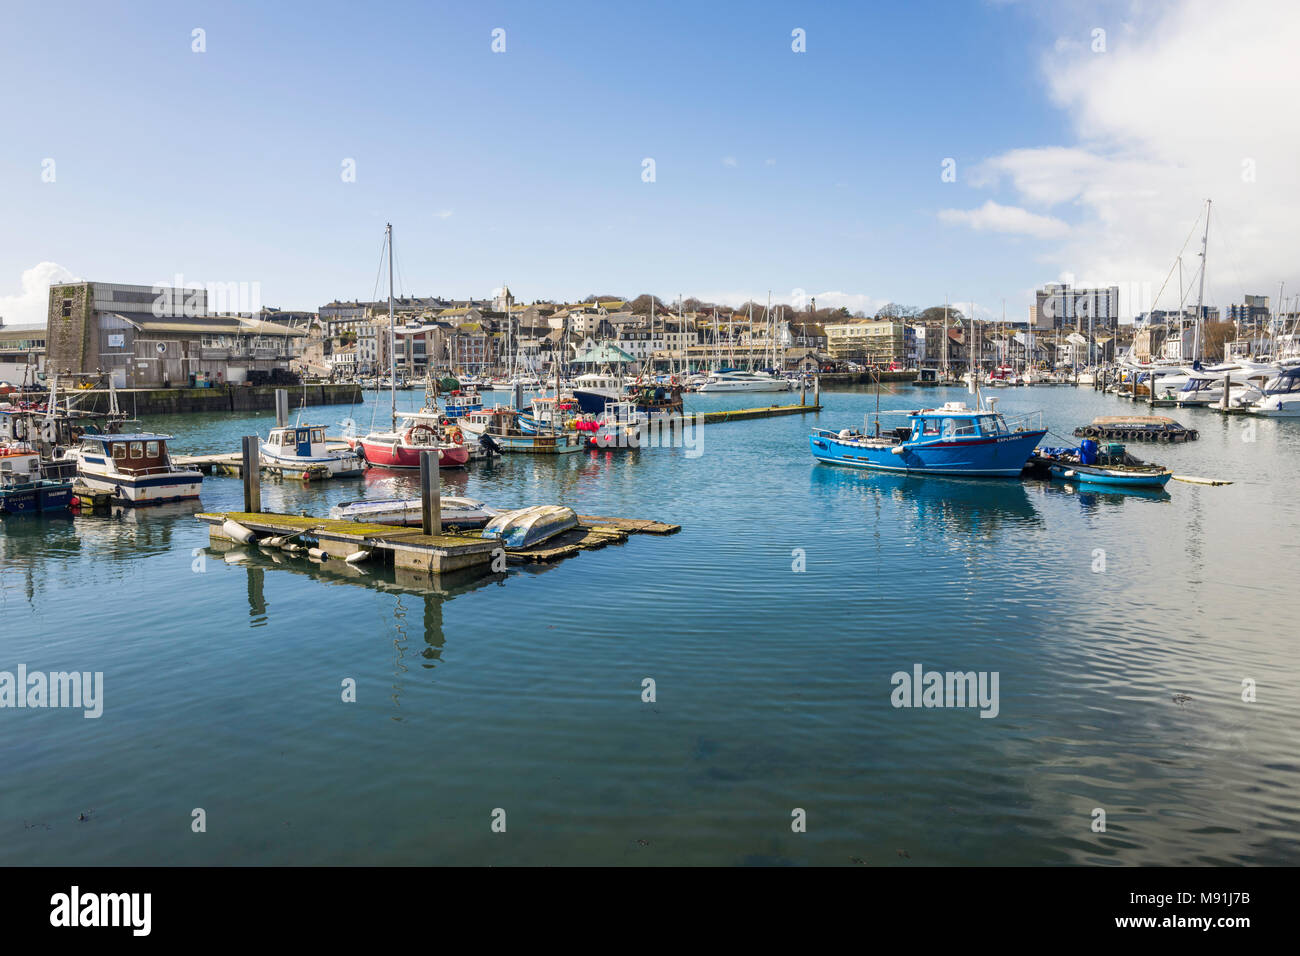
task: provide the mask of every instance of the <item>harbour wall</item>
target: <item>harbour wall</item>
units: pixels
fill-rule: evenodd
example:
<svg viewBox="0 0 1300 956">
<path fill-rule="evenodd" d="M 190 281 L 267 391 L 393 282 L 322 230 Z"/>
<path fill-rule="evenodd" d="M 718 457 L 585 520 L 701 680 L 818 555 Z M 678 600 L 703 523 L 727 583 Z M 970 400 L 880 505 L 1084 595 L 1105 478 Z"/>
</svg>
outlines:
<svg viewBox="0 0 1300 956">
<path fill-rule="evenodd" d="M 851 385 L 873 385 L 876 380 L 876 373 L 865 371 L 855 372 L 820 373 L 820 380 L 822 388 Z M 919 374 L 915 371 L 883 371 L 879 373 L 879 380 L 883 383 L 912 383 Z"/>
<path fill-rule="evenodd" d="M 199 412 L 236 412 L 274 409 L 276 389 L 284 388 L 289 392 L 291 408 L 304 403 L 309 406 L 350 404 L 361 399 L 358 385 L 337 383 L 300 386 L 259 386 L 231 385 L 197 388 L 123 389 L 117 391 L 118 407 L 128 415 L 139 416 Z M 69 390 L 59 392 L 60 404 L 70 397 L 77 408 L 105 412 L 109 406 L 109 394 L 100 388 L 92 392 Z"/>
</svg>

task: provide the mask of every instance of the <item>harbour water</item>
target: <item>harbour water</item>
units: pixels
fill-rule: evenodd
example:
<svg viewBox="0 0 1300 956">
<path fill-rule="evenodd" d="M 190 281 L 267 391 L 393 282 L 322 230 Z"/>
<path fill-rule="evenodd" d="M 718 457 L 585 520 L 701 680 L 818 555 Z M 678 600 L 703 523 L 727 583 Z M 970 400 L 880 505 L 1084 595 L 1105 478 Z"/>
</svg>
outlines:
<svg viewBox="0 0 1300 956">
<path fill-rule="evenodd" d="M 452 593 L 417 593 L 382 576 L 352 582 L 288 559 L 226 563 L 192 513 L 240 508 L 238 480 L 206 479 L 201 506 L 146 508 L 118 517 L 6 519 L 0 537 L 0 670 L 103 672 L 103 717 L 67 710 L 0 710 L 0 864 L 93 864 L 1288 864 L 1300 859 L 1300 653 L 1295 632 L 1300 425 L 1186 410 L 1172 416 L 1200 431 L 1199 442 L 1131 448 L 1182 473 L 1233 480 L 1222 488 L 1172 482 L 1164 495 L 1104 494 L 1055 483 L 895 477 L 814 465 L 805 439 L 810 428 L 860 426 L 877 401 L 869 389 L 823 393 L 822 413 L 706 426 L 701 456 L 670 448 L 511 458 L 443 476 L 443 491 L 500 505 L 565 502 L 586 513 L 662 519 L 684 526 L 676 537 L 646 537 Z M 926 670 L 998 673 L 1000 702 L 992 720 L 972 708 L 895 708 L 891 675 Z M 1001 391 L 1007 416 L 1042 408 L 1056 446 L 1094 416 L 1146 410 L 1088 390 L 1063 387 Z M 263 483 L 266 510 L 323 514 L 336 501 L 414 491 L 414 478 L 371 475 L 359 480 Z M 267 432 L 272 414 L 157 416 L 144 424 L 174 434 L 177 453 L 235 451 L 240 435 Z M 896 388 L 882 397 L 886 410 L 967 398 L 964 391 Z M 332 426 L 351 415 L 364 433 L 374 408 L 308 408 L 309 420 Z M 691 396 L 695 409 L 754 406 L 769 396 Z M 192 832 L 193 810 L 205 810 L 207 832 Z M 794 810 L 806 811 L 807 832 L 792 832 Z M 356 703 L 341 700 L 346 679 L 356 680 Z M 643 701 L 643 679 L 654 679 L 655 701 Z M 496 809 L 505 810 L 505 833 L 491 828 Z"/>
</svg>

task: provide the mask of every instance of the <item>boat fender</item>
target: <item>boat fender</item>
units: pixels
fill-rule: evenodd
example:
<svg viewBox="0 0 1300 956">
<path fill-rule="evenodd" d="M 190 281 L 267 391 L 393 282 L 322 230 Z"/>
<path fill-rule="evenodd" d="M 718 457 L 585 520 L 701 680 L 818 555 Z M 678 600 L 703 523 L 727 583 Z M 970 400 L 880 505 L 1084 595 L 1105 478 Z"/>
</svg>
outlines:
<svg viewBox="0 0 1300 956">
<path fill-rule="evenodd" d="M 230 519 L 226 519 L 222 526 L 222 533 L 227 537 L 242 544 L 248 544 L 256 539 L 256 534 L 250 529 Z"/>
<path fill-rule="evenodd" d="M 901 456 L 901 455 L 905 454 L 906 449 L 901 446 L 898 446 L 891 449 L 892 454 Z"/>
<path fill-rule="evenodd" d="M 370 557 L 371 551 L 367 549 L 361 549 L 349 555 L 345 558 L 346 563 L 351 564 L 357 564 L 366 560 Z"/>
<path fill-rule="evenodd" d="M 1076 471 L 1072 469 L 1068 469 L 1063 472 L 1063 477 L 1068 478 L 1072 478 L 1076 476 Z"/>
<path fill-rule="evenodd" d="M 330 556 L 327 552 L 319 548 L 312 547 L 308 549 L 307 553 L 311 558 L 322 561 L 326 561 L 329 560 Z"/>
</svg>

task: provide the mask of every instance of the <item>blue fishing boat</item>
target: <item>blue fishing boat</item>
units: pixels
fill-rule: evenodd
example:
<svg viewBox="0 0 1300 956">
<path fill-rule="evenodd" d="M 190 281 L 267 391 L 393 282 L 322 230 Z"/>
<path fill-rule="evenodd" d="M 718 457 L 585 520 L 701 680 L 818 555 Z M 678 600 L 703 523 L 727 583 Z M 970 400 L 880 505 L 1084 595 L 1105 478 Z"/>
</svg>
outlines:
<svg viewBox="0 0 1300 956">
<path fill-rule="evenodd" d="M 461 389 L 451 391 L 444 398 L 444 410 L 447 417 L 453 419 L 459 418 L 481 410 L 483 406 L 482 400 L 476 388 L 466 387 Z"/>
<path fill-rule="evenodd" d="M 72 495 L 72 481 L 48 479 L 44 477 L 39 454 L 30 446 L 22 444 L 0 445 L 0 514 L 48 512 L 65 510 L 70 506 Z"/>
<path fill-rule="evenodd" d="M 1028 418 L 1010 423 L 991 406 L 995 399 L 990 399 L 988 409 L 972 409 L 960 402 L 949 402 L 939 408 L 909 412 L 909 424 L 881 434 L 878 421 L 874 433 L 845 429 L 840 431 L 816 430 L 809 437 L 811 453 L 820 462 L 873 470 L 918 474 L 1018 477 L 1038 442 L 1047 434 L 1043 427 L 1028 427 Z"/>
</svg>

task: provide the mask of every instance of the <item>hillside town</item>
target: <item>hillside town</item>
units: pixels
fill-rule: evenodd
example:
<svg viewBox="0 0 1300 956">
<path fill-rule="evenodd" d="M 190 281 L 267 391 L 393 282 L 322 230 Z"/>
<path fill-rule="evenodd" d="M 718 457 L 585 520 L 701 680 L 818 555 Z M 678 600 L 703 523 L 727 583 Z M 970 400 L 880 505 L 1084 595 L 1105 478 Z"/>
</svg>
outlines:
<svg viewBox="0 0 1300 956">
<path fill-rule="evenodd" d="M 349 381 L 380 377 L 393 365 L 404 380 L 420 380 L 432 374 L 489 375 L 508 369 L 533 374 L 598 350 L 629 374 L 657 371 L 690 372 L 727 367 L 762 367 L 785 373 L 979 368 L 1076 369 L 1114 361 L 1128 350 L 1138 362 L 1191 356 L 1193 330 L 1202 329 L 1201 351 L 1208 359 L 1223 359 L 1228 345 L 1294 327 L 1298 313 L 1273 309 L 1269 296 L 1250 295 L 1225 309 L 1204 305 L 1197 324 L 1195 308 L 1141 313 L 1132 320 L 1120 321 L 1119 288 L 1076 288 L 1056 282 L 1042 286 L 1026 316 L 972 319 L 959 303 L 916 308 L 889 303 L 871 315 L 804 302 L 750 302 L 735 308 L 690 298 L 666 302 L 646 293 L 634 298 L 591 295 L 579 302 L 519 301 L 507 286 L 481 299 L 404 296 L 372 301 L 334 299 L 311 311 L 265 307 L 243 313 L 218 310 L 211 290 L 90 282 L 51 285 L 46 323 L 0 326 L 0 381 L 18 386 L 42 383 L 52 370 L 65 380 L 108 379 L 119 388 L 291 383 L 304 380 Z"/>
</svg>

